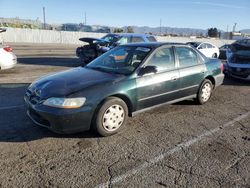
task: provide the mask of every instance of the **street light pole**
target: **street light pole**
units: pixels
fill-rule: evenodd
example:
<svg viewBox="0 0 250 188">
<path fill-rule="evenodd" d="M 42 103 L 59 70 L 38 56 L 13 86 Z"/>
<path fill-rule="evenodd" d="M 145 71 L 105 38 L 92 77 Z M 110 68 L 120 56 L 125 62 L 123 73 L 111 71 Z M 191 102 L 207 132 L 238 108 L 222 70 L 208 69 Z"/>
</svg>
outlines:
<svg viewBox="0 0 250 188">
<path fill-rule="evenodd" d="M 86 12 L 85 13 L 85 24 L 83 25 L 87 25 L 87 21 Z"/>
<path fill-rule="evenodd" d="M 160 19 L 160 36 L 162 32 L 162 30 L 161 32 L 162 28 L 162 19 Z"/>
<path fill-rule="evenodd" d="M 45 12 L 45 7 L 43 7 L 43 21 L 44 19 L 43 29 L 46 29 L 46 25 Z"/>
</svg>

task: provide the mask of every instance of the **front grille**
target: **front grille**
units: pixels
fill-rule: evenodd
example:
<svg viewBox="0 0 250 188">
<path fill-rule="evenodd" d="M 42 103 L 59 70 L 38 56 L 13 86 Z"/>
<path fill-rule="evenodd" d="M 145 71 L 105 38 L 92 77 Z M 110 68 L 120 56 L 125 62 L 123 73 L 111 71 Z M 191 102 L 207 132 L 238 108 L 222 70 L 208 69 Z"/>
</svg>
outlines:
<svg viewBox="0 0 250 188">
<path fill-rule="evenodd" d="M 32 104 L 35 105 L 40 103 L 41 101 L 41 97 L 36 93 L 38 92 L 33 91 L 29 89 L 28 89 L 25 94 L 26 99 Z"/>
</svg>

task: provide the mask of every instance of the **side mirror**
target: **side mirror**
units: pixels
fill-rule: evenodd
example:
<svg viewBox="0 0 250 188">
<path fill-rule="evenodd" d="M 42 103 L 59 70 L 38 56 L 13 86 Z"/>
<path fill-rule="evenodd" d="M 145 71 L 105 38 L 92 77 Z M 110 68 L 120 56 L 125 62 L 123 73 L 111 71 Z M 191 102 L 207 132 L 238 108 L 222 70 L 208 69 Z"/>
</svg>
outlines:
<svg viewBox="0 0 250 188">
<path fill-rule="evenodd" d="M 144 74 L 156 73 L 157 71 L 157 67 L 155 66 L 147 66 L 142 68 L 139 70 L 139 71 L 138 75 L 141 76 L 146 75 Z"/>
</svg>

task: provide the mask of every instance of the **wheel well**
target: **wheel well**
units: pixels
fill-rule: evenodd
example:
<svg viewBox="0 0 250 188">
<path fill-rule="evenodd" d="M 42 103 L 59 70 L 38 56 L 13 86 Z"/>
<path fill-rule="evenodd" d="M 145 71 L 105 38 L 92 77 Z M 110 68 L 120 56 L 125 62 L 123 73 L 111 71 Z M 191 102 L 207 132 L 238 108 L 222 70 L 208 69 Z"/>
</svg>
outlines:
<svg viewBox="0 0 250 188">
<path fill-rule="evenodd" d="M 212 83 L 214 88 L 215 86 L 215 79 L 211 76 L 207 76 L 206 79 L 210 80 Z"/>
</svg>

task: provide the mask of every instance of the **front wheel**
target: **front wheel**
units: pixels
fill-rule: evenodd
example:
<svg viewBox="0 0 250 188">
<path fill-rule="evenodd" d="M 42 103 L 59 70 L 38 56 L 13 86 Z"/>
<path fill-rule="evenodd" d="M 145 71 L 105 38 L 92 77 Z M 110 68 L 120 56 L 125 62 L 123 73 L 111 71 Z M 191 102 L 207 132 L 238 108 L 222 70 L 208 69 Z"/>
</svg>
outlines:
<svg viewBox="0 0 250 188">
<path fill-rule="evenodd" d="M 207 79 L 205 79 L 201 85 L 198 92 L 196 100 L 198 104 L 204 104 L 209 100 L 212 95 L 213 89 L 213 85 L 211 81 Z"/>
<path fill-rule="evenodd" d="M 94 123 L 94 127 L 97 132 L 102 136 L 109 136 L 117 133 L 126 123 L 127 118 L 128 114 L 128 110 L 127 106 L 125 102 L 119 98 L 114 97 L 111 97 L 107 98 L 99 109 L 95 117 Z"/>
</svg>

